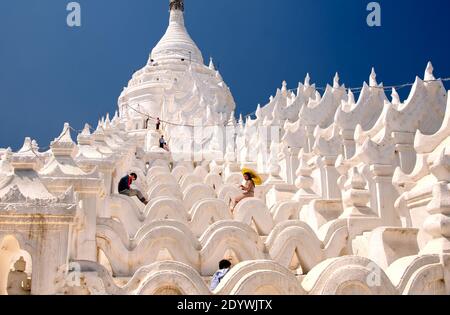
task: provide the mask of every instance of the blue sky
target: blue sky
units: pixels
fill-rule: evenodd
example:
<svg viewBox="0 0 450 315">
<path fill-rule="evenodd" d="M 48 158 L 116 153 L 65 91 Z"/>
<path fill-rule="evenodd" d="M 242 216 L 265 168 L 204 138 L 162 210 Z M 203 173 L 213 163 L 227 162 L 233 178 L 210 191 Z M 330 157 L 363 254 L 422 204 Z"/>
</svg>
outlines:
<svg viewBox="0 0 450 315">
<path fill-rule="evenodd" d="M 389 85 L 414 81 L 416 74 L 422 77 L 427 61 L 432 60 L 436 77 L 450 77 L 450 67 L 448 35 L 450 28 L 448 16 L 450 0 L 411 1 L 407 0 L 380 0 L 382 11 L 382 27 L 370 29 L 366 23 L 368 0 L 186 0 L 186 24 L 191 35 L 202 51 L 206 61 L 211 55 L 233 93 L 240 113 L 252 113 L 258 103 L 265 104 L 284 79 L 292 89 L 310 72 L 313 81 L 321 86 L 331 82 L 336 71 L 340 72 L 341 82 L 352 87 L 361 86 L 363 81 L 368 80 L 371 67 L 375 66 L 379 81 Z M 103 113 L 115 111 L 118 97 L 134 71 L 144 66 L 152 48 L 164 33 L 168 22 L 168 0 L 79 0 L 82 11 L 82 27 L 69 29 L 66 22 L 68 0 L 0 0 L 0 107 L 0 147 L 19 148 L 26 136 L 34 137 L 43 148 L 59 134 L 65 121 L 70 122 L 74 128 L 81 129 L 85 122 L 94 124 Z M 402 96 L 409 92 L 408 87 Z"/>
</svg>

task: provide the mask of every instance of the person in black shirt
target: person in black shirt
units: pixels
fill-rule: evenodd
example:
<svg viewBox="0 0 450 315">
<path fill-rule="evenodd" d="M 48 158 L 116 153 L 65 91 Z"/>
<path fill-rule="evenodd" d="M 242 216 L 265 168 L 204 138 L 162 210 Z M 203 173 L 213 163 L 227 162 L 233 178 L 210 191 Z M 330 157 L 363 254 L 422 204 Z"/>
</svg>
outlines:
<svg viewBox="0 0 450 315">
<path fill-rule="evenodd" d="M 124 177 L 120 180 L 118 187 L 119 194 L 125 195 L 131 197 L 136 196 L 140 201 L 146 205 L 148 204 L 148 202 L 141 192 L 139 190 L 133 189 L 130 187 L 133 182 L 137 180 L 137 176 L 135 173 L 131 173 L 131 174 Z"/>
</svg>

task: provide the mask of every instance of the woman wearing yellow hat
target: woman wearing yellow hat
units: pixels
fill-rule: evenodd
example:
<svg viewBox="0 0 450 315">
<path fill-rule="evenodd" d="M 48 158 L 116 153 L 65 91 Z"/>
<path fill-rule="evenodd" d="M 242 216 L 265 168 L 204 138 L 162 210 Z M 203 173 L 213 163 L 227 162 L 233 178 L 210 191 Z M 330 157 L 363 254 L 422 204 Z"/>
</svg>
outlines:
<svg viewBox="0 0 450 315">
<path fill-rule="evenodd" d="M 243 192 L 242 194 L 233 199 L 230 206 L 232 214 L 234 212 L 235 208 L 239 202 L 247 198 L 251 198 L 254 197 L 254 192 L 256 184 L 257 185 L 261 185 L 262 181 L 262 180 L 257 174 L 257 173 L 252 170 L 248 169 L 243 169 L 242 171 L 243 177 L 245 181 L 245 184 L 240 186 L 240 187 Z"/>
</svg>

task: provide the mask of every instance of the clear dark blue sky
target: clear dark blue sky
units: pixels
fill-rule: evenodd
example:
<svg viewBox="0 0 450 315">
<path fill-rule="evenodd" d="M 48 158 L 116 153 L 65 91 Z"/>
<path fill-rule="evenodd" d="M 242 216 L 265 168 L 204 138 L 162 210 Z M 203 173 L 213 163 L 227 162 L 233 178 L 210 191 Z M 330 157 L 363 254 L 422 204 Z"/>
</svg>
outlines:
<svg viewBox="0 0 450 315">
<path fill-rule="evenodd" d="M 376 67 L 379 81 L 388 85 L 413 81 L 416 75 L 422 76 L 428 59 L 434 63 L 436 77 L 450 76 L 449 37 L 450 23 L 448 17 L 450 0 L 413 1 L 409 0 L 379 0 L 382 8 L 382 28 L 369 28 L 366 23 L 368 0 L 186 0 L 186 20 L 189 32 L 203 52 L 206 61 L 212 55 L 225 80 L 232 90 L 238 107 L 238 112 L 251 113 L 259 102 L 263 105 L 284 79 L 294 89 L 309 71 L 313 82 L 322 85 L 331 82 L 335 72 L 339 71 L 342 81 L 348 86 L 359 86 L 367 79 L 372 66 Z M 168 22 L 168 0 L 79 0 L 82 10 L 82 27 L 73 29 L 66 25 L 66 6 L 69 0 L 0 0 L 0 147 L 19 148 L 25 136 L 32 136 L 43 148 L 59 134 L 65 120 L 79 130 L 86 121 L 94 125 L 102 114 L 115 111 L 118 97 L 134 71 L 145 65 L 151 50 L 163 34 Z"/>
</svg>

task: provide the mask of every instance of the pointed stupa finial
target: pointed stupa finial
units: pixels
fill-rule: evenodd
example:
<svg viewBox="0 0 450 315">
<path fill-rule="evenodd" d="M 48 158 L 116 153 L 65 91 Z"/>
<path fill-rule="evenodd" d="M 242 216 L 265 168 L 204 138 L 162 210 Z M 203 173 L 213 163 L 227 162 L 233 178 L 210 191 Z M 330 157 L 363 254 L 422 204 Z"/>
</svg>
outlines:
<svg viewBox="0 0 450 315">
<path fill-rule="evenodd" d="M 52 153 L 56 156 L 70 156 L 74 153 L 75 147 L 76 146 L 71 137 L 70 131 L 70 127 L 71 128 L 69 123 L 65 123 L 62 131 L 58 138 L 55 138 L 55 140 L 51 142 L 50 146 L 51 148 Z"/>
<path fill-rule="evenodd" d="M 51 144 L 53 144 L 57 142 L 64 143 L 73 143 L 73 141 L 71 137 L 70 128 L 70 124 L 66 122 L 64 125 L 63 129 L 59 136 L 56 138 L 54 140 Z"/>
<path fill-rule="evenodd" d="M 109 113 L 107 113 L 105 121 L 103 126 L 105 130 L 106 129 L 110 129 L 111 127 L 111 122 L 110 118 Z"/>
<path fill-rule="evenodd" d="M 369 83 L 370 87 L 377 87 L 378 85 L 376 78 L 377 78 L 377 73 L 376 75 L 375 69 L 376 68 L 372 67 L 372 71 L 371 71 Z"/>
<path fill-rule="evenodd" d="M 216 69 L 214 64 L 212 56 L 211 58 L 210 56 L 209 69 L 215 71 Z"/>
<path fill-rule="evenodd" d="M 304 86 L 305 86 L 309 87 L 310 85 L 310 78 L 311 80 L 310 75 L 308 72 L 307 74 L 304 81 Z"/>
<path fill-rule="evenodd" d="M 14 170 L 30 170 L 30 169 L 34 170 L 37 166 L 41 166 L 40 160 L 37 154 L 38 154 L 33 147 L 31 138 L 27 137 L 24 142 L 23 146 L 17 153 L 13 154 L 11 164 Z"/>
<path fill-rule="evenodd" d="M 86 123 L 83 130 L 82 131 L 81 135 L 86 136 L 87 136 L 91 135 L 90 129 L 90 125 L 87 123 Z"/>
<path fill-rule="evenodd" d="M 18 152 L 19 153 L 27 153 L 31 151 L 32 151 L 33 147 L 32 146 L 32 141 L 30 137 L 26 137 L 24 141 L 24 143 L 22 147 Z"/>
<path fill-rule="evenodd" d="M 354 105 L 355 103 L 355 98 L 354 94 L 351 89 L 348 89 L 348 103 Z"/>
<path fill-rule="evenodd" d="M 400 104 L 400 97 L 398 93 L 395 88 L 392 88 L 392 92 L 391 94 L 392 100 L 392 104 L 396 105 Z"/>
<path fill-rule="evenodd" d="M 97 126 L 96 131 L 100 131 L 102 128 L 103 124 L 101 118 L 98 122 Z"/>
<path fill-rule="evenodd" d="M 340 86 L 340 78 L 338 73 L 337 71 L 334 77 L 333 83 L 333 87 L 334 89 L 338 89 Z"/>
<path fill-rule="evenodd" d="M 112 125 L 116 126 L 117 123 L 119 118 L 118 113 L 118 111 L 116 110 L 114 115 L 111 121 Z"/>
<path fill-rule="evenodd" d="M 282 91 L 287 91 L 287 82 L 284 80 L 282 83 Z"/>
<path fill-rule="evenodd" d="M 434 68 L 431 62 L 432 61 L 428 62 L 427 67 L 425 73 L 424 80 L 427 81 L 432 81 L 436 79 L 433 73 L 434 72 Z"/>
<path fill-rule="evenodd" d="M 183 12 L 184 12 L 184 0 L 170 0 L 170 2 L 169 6 L 171 11 L 174 10 L 179 10 Z"/>
</svg>

